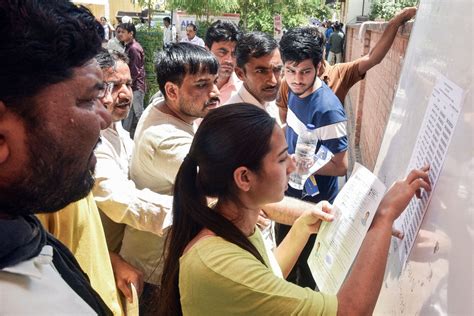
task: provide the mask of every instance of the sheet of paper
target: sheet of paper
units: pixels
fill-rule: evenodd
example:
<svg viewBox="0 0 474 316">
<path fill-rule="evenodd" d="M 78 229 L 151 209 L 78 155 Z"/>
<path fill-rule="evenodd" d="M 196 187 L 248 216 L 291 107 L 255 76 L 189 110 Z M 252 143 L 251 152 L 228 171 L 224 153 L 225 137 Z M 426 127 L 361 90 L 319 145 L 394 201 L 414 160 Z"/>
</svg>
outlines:
<svg viewBox="0 0 474 316">
<path fill-rule="evenodd" d="M 433 192 L 443 165 L 450 142 L 455 129 L 461 108 L 464 93 L 462 89 L 442 75 L 440 75 L 432 92 L 410 161 L 407 171 L 407 173 L 415 168 L 419 168 L 427 164 L 431 165 L 429 175 Z M 405 210 L 395 223 L 394 227 L 404 233 L 404 240 L 395 240 L 395 248 L 398 253 L 401 265 L 405 265 L 417 235 L 417 234 L 432 195 L 424 191 L 421 199 L 413 199 Z"/>
<path fill-rule="evenodd" d="M 328 223 L 323 223 L 317 236 L 316 241 L 308 260 L 308 264 L 320 291 L 330 294 L 336 294 L 341 286 L 358 252 L 380 202 L 386 190 L 385 185 L 380 181 L 371 172 L 361 165 L 356 163 L 353 173 L 336 198 L 333 209 L 335 216 L 334 222 Z"/>
<path fill-rule="evenodd" d="M 323 145 L 321 145 L 315 155 L 315 163 L 311 166 L 309 170 L 310 174 L 313 174 L 325 165 L 331 160 L 334 155 L 328 148 Z"/>
<path fill-rule="evenodd" d="M 137 291 L 133 283 L 130 284 L 130 285 L 132 293 L 132 303 L 129 303 L 128 300 L 124 299 L 126 301 L 125 306 L 125 315 L 128 316 L 138 316 L 139 314 L 139 300 L 138 296 Z"/>
</svg>

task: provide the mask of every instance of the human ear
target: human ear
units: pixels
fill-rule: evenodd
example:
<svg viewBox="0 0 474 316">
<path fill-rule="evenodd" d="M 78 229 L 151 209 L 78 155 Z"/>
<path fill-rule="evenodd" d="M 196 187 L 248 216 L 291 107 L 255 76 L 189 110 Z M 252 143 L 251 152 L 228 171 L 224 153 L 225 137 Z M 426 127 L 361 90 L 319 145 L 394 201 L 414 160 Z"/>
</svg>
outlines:
<svg viewBox="0 0 474 316">
<path fill-rule="evenodd" d="M 178 99 L 179 93 L 179 87 L 175 84 L 169 81 L 165 83 L 165 89 L 164 89 L 166 93 L 166 98 L 173 101 Z"/>
<path fill-rule="evenodd" d="M 234 69 L 235 72 L 238 78 L 243 81 L 244 79 L 244 74 L 245 74 L 243 69 L 239 67 L 236 66 Z"/>
<path fill-rule="evenodd" d="M 251 188 L 251 177 L 252 179 L 251 171 L 246 167 L 241 166 L 236 169 L 233 174 L 235 184 L 236 184 L 237 188 L 245 192 L 248 192 Z"/>
<path fill-rule="evenodd" d="M 3 129 L 7 129 L 5 120 L 6 120 L 7 109 L 4 103 L 5 102 L 0 101 L 0 165 L 4 163 L 8 158 L 10 155 L 10 147 L 7 141 L 5 134 L 7 131 Z"/>
</svg>

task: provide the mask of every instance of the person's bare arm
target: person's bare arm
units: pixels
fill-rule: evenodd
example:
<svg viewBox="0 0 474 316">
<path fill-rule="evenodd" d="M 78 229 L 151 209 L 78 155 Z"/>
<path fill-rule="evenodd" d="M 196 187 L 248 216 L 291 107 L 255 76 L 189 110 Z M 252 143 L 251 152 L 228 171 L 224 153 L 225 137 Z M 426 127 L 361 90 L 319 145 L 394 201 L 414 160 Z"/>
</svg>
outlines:
<svg viewBox="0 0 474 316">
<path fill-rule="evenodd" d="M 369 53 L 369 54 L 362 57 L 359 63 L 358 67 L 359 75 L 363 75 L 369 70 L 373 67 L 381 62 L 387 53 L 391 46 L 394 40 L 398 30 L 398 28 L 406 22 L 414 17 L 416 13 L 416 7 L 410 7 L 402 10 L 389 21 L 387 27 L 383 33 L 380 39 L 375 46 Z"/>
<path fill-rule="evenodd" d="M 350 273 L 337 294 L 338 300 L 338 315 L 372 315 L 382 285 L 387 259 L 393 222 L 401 214 L 416 193 L 418 197 L 421 189 L 427 190 L 431 190 L 428 177 L 428 166 L 420 170 L 413 170 L 404 181 L 396 182 L 387 193 L 380 204 L 371 226 L 363 242 L 358 255 L 354 263 Z"/>
<path fill-rule="evenodd" d="M 289 225 L 293 225 L 294 221 L 301 216 L 304 212 L 313 210 L 318 207 L 316 204 L 303 201 L 299 199 L 285 196 L 282 201 L 275 203 L 267 204 L 263 209 L 267 216 L 272 220 L 278 223 Z"/>
<path fill-rule="evenodd" d="M 283 276 L 286 278 L 290 273 L 303 249 L 307 242 L 310 235 L 318 232 L 322 221 L 332 221 L 334 216 L 330 214 L 332 206 L 328 202 L 324 201 L 314 205 L 312 210 L 306 212 L 295 221 L 292 227 L 279 246 L 274 250 L 275 257 L 282 271 Z"/>
</svg>

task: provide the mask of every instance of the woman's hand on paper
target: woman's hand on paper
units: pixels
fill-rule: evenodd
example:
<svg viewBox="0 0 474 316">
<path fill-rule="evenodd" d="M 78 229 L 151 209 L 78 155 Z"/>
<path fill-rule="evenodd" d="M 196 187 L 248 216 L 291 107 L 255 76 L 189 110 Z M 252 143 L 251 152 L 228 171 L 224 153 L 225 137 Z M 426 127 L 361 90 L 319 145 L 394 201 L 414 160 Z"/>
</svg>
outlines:
<svg viewBox="0 0 474 316">
<path fill-rule="evenodd" d="M 385 195 L 380 204 L 377 211 L 376 216 L 388 217 L 392 221 L 398 218 L 408 205 L 415 194 L 419 199 L 421 196 L 421 190 L 431 191 L 431 184 L 428 176 L 429 166 L 426 166 L 420 169 L 415 169 L 411 171 L 405 179 L 395 182 Z"/>
<path fill-rule="evenodd" d="M 322 221 L 330 222 L 334 219 L 334 215 L 332 215 L 332 205 L 326 201 L 322 201 L 315 205 L 316 207 L 303 213 L 295 222 L 294 225 L 298 226 L 299 231 L 308 235 L 313 234 L 318 232 Z"/>
</svg>

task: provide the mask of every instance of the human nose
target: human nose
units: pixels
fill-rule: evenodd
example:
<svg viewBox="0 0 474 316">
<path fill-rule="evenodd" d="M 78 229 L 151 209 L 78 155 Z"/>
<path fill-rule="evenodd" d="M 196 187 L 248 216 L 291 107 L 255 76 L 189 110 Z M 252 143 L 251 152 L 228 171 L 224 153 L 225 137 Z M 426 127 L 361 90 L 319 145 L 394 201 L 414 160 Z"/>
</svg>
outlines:
<svg viewBox="0 0 474 316">
<path fill-rule="evenodd" d="M 295 76 L 295 80 L 297 84 L 298 83 L 302 82 L 303 76 L 303 74 L 299 72 L 296 72 Z"/>
<path fill-rule="evenodd" d="M 112 121 L 111 115 L 110 114 L 104 106 L 104 104 L 100 101 L 96 102 L 95 101 L 95 105 L 94 110 L 97 115 L 98 119 L 99 117 L 100 125 L 101 129 L 105 129 L 109 126 L 111 125 Z"/>
<path fill-rule="evenodd" d="M 234 56 L 231 52 L 226 53 L 223 57 L 223 61 L 225 62 L 234 64 L 235 57 Z"/>
<path fill-rule="evenodd" d="M 125 84 L 122 84 L 119 89 L 118 94 L 119 98 L 128 100 L 131 102 L 133 97 L 133 93 L 131 87 Z"/>
<path fill-rule="evenodd" d="M 295 160 L 294 155 L 289 155 L 288 157 L 289 163 L 288 161 L 287 173 L 288 175 L 292 173 L 296 170 L 296 164 Z"/>
<path fill-rule="evenodd" d="M 270 72 L 270 75 L 268 79 L 268 83 L 269 83 L 273 85 L 279 84 L 278 83 L 280 79 L 280 72 L 276 70 L 274 70 Z"/>
<path fill-rule="evenodd" d="M 220 97 L 220 92 L 216 84 L 213 84 L 213 87 L 210 94 L 210 97 Z"/>
</svg>

